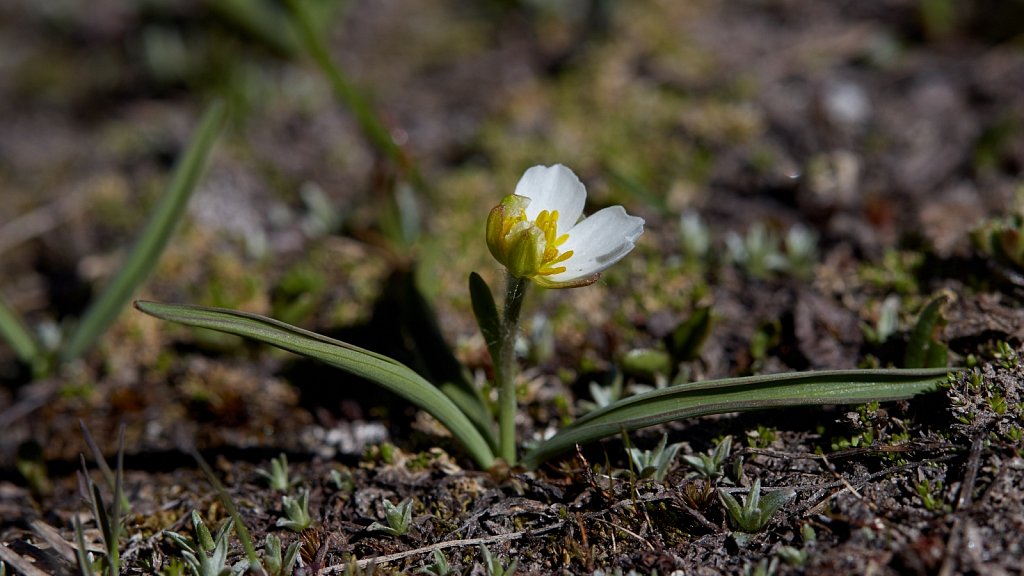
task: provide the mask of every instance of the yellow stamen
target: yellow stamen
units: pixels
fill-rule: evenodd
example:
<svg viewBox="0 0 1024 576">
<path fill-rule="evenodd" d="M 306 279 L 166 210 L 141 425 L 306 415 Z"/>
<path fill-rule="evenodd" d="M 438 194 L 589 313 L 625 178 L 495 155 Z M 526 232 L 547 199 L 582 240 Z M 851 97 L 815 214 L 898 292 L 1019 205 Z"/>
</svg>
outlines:
<svg viewBox="0 0 1024 576">
<path fill-rule="evenodd" d="M 573 251 L 560 252 L 558 247 L 566 242 L 569 237 L 568 233 L 557 237 L 557 226 L 559 215 L 558 210 L 550 211 L 544 210 L 539 213 L 535 222 L 544 234 L 545 246 L 541 267 L 537 274 L 544 275 L 552 275 L 566 271 L 566 266 L 556 266 L 572 256 Z"/>
<path fill-rule="evenodd" d="M 567 260 L 573 255 L 573 251 L 560 251 L 559 248 L 569 240 L 569 234 L 558 235 L 558 222 L 559 214 L 557 210 L 542 210 L 532 222 L 529 221 L 524 209 L 514 211 L 510 210 L 505 213 L 501 222 L 501 238 L 506 238 L 519 226 L 524 223 L 531 224 L 541 231 L 544 244 L 540 264 L 533 274 L 544 276 L 554 275 L 566 271 L 567 267 L 558 265 Z"/>
</svg>

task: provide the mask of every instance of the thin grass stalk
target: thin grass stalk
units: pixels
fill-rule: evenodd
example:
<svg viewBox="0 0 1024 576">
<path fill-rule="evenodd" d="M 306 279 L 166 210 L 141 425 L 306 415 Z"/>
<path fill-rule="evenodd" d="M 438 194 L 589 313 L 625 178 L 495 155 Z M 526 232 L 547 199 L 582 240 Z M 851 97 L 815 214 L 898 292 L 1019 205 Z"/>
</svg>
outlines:
<svg viewBox="0 0 1024 576">
<path fill-rule="evenodd" d="M 88 551 L 84 537 L 84 530 L 80 520 L 77 515 L 72 518 L 73 527 L 75 536 L 75 551 L 80 576 L 94 576 L 91 564 L 88 557 Z"/>
<path fill-rule="evenodd" d="M 226 121 L 227 113 L 225 105 L 218 101 L 208 107 L 185 153 L 179 161 L 167 190 L 152 214 L 131 252 L 117 274 L 89 308 L 60 351 L 60 359 L 65 362 L 79 357 L 98 341 L 99 337 L 116 318 L 123 307 L 129 302 L 134 291 L 153 271 L 176 226 L 184 214 L 189 198 L 196 187 L 205 168 L 212 149 Z"/>
<path fill-rule="evenodd" d="M 10 345 L 18 357 L 27 364 L 36 366 L 43 357 L 42 349 L 19 315 L 0 296 L 0 334 Z"/>
<path fill-rule="evenodd" d="M 415 187 L 425 191 L 426 186 L 416 166 L 395 142 L 390 133 L 368 102 L 349 80 L 341 69 L 335 62 L 318 30 L 312 13 L 305 0 L 286 0 L 300 38 L 308 53 L 328 79 L 336 96 L 341 102 L 354 116 L 364 135 L 376 149 L 387 157 L 397 166 L 405 171 Z"/>
</svg>

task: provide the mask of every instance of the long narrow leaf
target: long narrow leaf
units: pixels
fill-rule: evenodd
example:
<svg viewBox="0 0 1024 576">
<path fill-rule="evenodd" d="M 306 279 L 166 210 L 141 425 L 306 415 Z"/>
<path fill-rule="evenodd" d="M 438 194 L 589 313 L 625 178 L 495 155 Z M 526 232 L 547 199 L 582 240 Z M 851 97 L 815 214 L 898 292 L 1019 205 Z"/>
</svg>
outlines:
<svg viewBox="0 0 1024 576">
<path fill-rule="evenodd" d="M 27 364 L 34 365 L 38 363 L 42 357 L 41 348 L 21 319 L 8 305 L 4 299 L 0 297 L 0 336 L 9 343 L 14 351 L 21 360 Z"/>
<path fill-rule="evenodd" d="M 282 25 L 281 16 L 275 8 L 273 3 L 257 0 L 213 0 L 206 5 L 228 23 L 238 28 L 247 35 L 282 55 L 291 58 L 299 52 L 299 45 L 294 28 Z"/>
<path fill-rule="evenodd" d="M 481 467 L 488 468 L 493 462 L 494 456 L 489 444 L 466 415 L 445 395 L 411 369 L 388 357 L 259 315 L 231 310 L 172 304 L 138 301 L 136 307 L 147 314 L 191 326 L 205 328 L 251 338 L 305 356 L 318 360 L 374 382 L 406 399 L 431 414 L 449 429 Z"/>
<path fill-rule="evenodd" d="M 208 108 L 185 153 L 178 163 L 167 191 L 151 215 L 149 220 L 124 264 L 99 297 L 89 308 L 61 351 L 60 358 L 65 361 L 79 357 L 94 344 L 131 298 L 134 291 L 151 273 L 175 228 L 184 213 L 187 203 L 205 168 L 207 160 L 227 117 L 226 107 L 220 102 L 215 102 Z"/>
<path fill-rule="evenodd" d="M 575 446 L 628 431 L 690 417 L 720 413 L 795 406 L 856 403 L 902 399 L 935 389 L 948 373 L 948 369 L 925 369 L 921 370 L 866 370 L 789 373 L 707 381 L 671 387 L 631 397 L 586 415 L 529 451 L 521 463 L 528 468 L 535 468 L 548 459 Z"/>
</svg>

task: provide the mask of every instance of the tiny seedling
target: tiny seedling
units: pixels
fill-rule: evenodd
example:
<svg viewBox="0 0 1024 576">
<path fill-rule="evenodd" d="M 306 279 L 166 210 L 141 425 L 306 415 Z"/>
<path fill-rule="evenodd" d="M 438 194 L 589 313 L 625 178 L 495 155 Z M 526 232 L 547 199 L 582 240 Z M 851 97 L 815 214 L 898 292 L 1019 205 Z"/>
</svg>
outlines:
<svg viewBox="0 0 1024 576">
<path fill-rule="evenodd" d="M 609 406 L 620 399 L 623 391 L 621 374 L 617 374 L 609 384 L 602 384 L 595 381 L 589 383 L 588 387 L 592 400 L 589 401 L 585 400 L 580 401 L 580 407 L 586 412 L 588 412 Z"/>
<path fill-rule="evenodd" d="M 351 473 L 346 470 L 345 472 L 333 469 L 329 473 L 329 483 L 337 490 L 343 492 L 351 492 L 354 488 L 354 480 Z"/>
<path fill-rule="evenodd" d="M 419 571 L 419 573 L 434 576 L 451 576 L 453 572 L 444 553 L 440 550 L 436 549 L 432 552 L 433 562 L 429 565 L 422 567 Z"/>
<path fill-rule="evenodd" d="M 786 269 L 798 278 L 810 278 L 813 274 L 818 255 L 817 250 L 818 239 L 816 234 L 811 230 L 800 225 L 794 225 L 787 232 L 785 240 Z"/>
<path fill-rule="evenodd" d="M 412 510 L 413 499 L 406 499 L 397 505 L 392 504 L 389 500 L 385 499 L 381 501 L 385 511 L 386 526 L 379 522 L 373 522 L 367 530 L 384 532 L 392 536 L 400 537 L 406 534 L 411 526 Z"/>
<path fill-rule="evenodd" d="M 685 483 L 682 496 L 684 501 L 693 508 L 702 512 L 707 508 L 716 492 L 714 485 L 709 481 L 701 479 L 695 479 Z"/>
<path fill-rule="evenodd" d="M 166 563 L 161 568 L 159 572 L 160 576 L 185 576 L 186 572 L 186 563 L 180 558 L 169 558 Z"/>
<path fill-rule="evenodd" d="M 282 505 L 286 516 L 277 520 L 276 527 L 282 527 L 297 532 L 301 532 L 312 526 L 312 520 L 308 510 L 309 496 L 309 491 L 304 489 L 300 491 L 298 498 L 294 498 L 290 496 L 286 495 L 282 497 Z"/>
<path fill-rule="evenodd" d="M 941 480 L 937 480 L 933 483 L 926 479 L 920 482 L 915 484 L 916 491 L 926 509 L 935 512 L 942 511 L 945 507 L 941 492 L 944 487 Z"/>
<path fill-rule="evenodd" d="M 744 236 L 732 232 L 726 236 L 726 246 L 729 259 L 745 272 L 752 278 L 759 279 L 769 278 L 774 272 L 785 270 L 787 262 L 785 257 L 781 250 L 781 239 L 772 231 L 767 228 L 762 223 L 758 222 L 752 225 Z"/>
<path fill-rule="evenodd" d="M 376 571 L 376 560 L 372 559 L 366 564 L 361 566 L 355 555 L 351 555 L 346 562 L 341 573 L 344 576 L 373 576 Z"/>
<path fill-rule="evenodd" d="M 688 262 L 702 262 L 709 253 L 711 245 L 711 236 L 709 228 L 703 223 L 698 213 L 694 212 L 685 212 L 680 218 L 679 226 L 680 230 L 680 244 L 683 254 Z"/>
<path fill-rule="evenodd" d="M 482 544 L 480 548 L 483 558 L 485 571 L 488 576 L 513 576 L 517 568 L 518 560 L 514 560 L 506 567 L 502 559 L 497 556 L 492 555 L 490 551 Z"/>
<path fill-rule="evenodd" d="M 628 452 L 633 465 L 640 478 L 651 478 L 659 482 L 664 481 L 669 469 L 683 444 L 677 443 L 667 446 L 667 434 L 663 434 L 662 438 L 654 450 L 643 450 L 632 447 L 628 448 Z"/>
<path fill-rule="evenodd" d="M 877 315 L 877 319 L 874 325 L 865 323 L 861 327 L 866 340 L 870 343 L 876 346 L 880 346 L 888 341 L 890 337 L 894 335 L 899 327 L 899 312 L 901 303 L 898 295 L 892 294 L 885 298 L 879 307 Z"/>
<path fill-rule="evenodd" d="M 244 562 L 233 568 L 227 564 L 228 538 L 234 524 L 233 520 L 229 518 L 220 527 L 214 537 L 208 529 L 198 511 L 193 510 L 191 517 L 195 538 L 191 539 L 177 532 L 165 531 L 164 535 L 168 537 L 182 549 L 182 556 L 187 567 L 194 576 L 228 576 L 242 573 L 245 568 Z"/>
<path fill-rule="evenodd" d="M 267 534 L 265 541 L 263 562 L 265 570 L 269 576 L 291 576 L 298 558 L 298 554 L 301 544 L 299 541 L 292 542 L 282 554 L 282 544 L 280 538 L 273 534 Z"/>
<path fill-rule="evenodd" d="M 708 454 L 699 454 L 695 456 L 687 455 L 683 455 L 682 459 L 694 469 L 693 475 L 709 479 L 709 480 L 724 476 L 725 472 L 724 462 L 731 456 L 732 435 L 724 437 Z"/>
<path fill-rule="evenodd" d="M 740 505 L 736 498 L 729 493 L 719 488 L 719 496 L 726 509 L 731 523 L 736 530 L 747 533 L 757 532 L 766 526 L 773 514 L 796 495 L 794 490 L 775 490 L 762 495 L 759 477 L 754 482 L 745 501 L 744 505 Z"/>
<path fill-rule="evenodd" d="M 780 560 L 776 557 L 770 559 L 766 558 L 763 558 L 755 564 L 756 563 L 750 563 L 744 566 L 743 575 L 746 576 L 772 576 L 776 573 L 778 566 Z"/>
<path fill-rule="evenodd" d="M 259 469 L 256 471 L 267 480 L 271 488 L 276 491 L 283 492 L 302 481 L 297 477 L 290 477 L 289 472 L 288 462 L 286 454 L 282 453 L 276 458 L 271 459 L 269 470 Z"/>
<path fill-rule="evenodd" d="M 809 556 L 808 552 L 805 550 L 790 546 L 782 545 L 776 551 L 776 556 L 789 565 L 797 567 L 804 565 L 806 563 Z"/>
<path fill-rule="evenodd" d="M 749 430 L 745 433 L 748 446 L 755 448 L 766 448 L 778 439 L 777 429 L 758 424 L 756 430 Z"/>
</svg>

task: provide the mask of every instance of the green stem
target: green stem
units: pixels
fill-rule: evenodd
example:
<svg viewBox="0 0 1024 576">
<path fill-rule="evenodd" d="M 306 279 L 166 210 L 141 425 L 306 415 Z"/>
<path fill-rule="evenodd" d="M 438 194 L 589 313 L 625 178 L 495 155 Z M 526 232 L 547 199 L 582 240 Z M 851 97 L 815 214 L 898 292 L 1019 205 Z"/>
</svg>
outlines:
<svg viewBox="0 0 1024 576">
<path fill-rule="evenodd" d="M 517 412 L 516 391 L 515 383 L 517 372 L 515 368 L 514 350 L 522 304 L 526 289 L 528 279 L 514 276 L 509 274 L 507 280 L 506 296 L 502 318 L 498 358 L 496 358 L 495 375 L 499 393 L 498 401 L 499 407 L 499 456 L 503 458 L 510 467 L 516 464 L 516 441 L 515 418 Z"/>
</svg>

